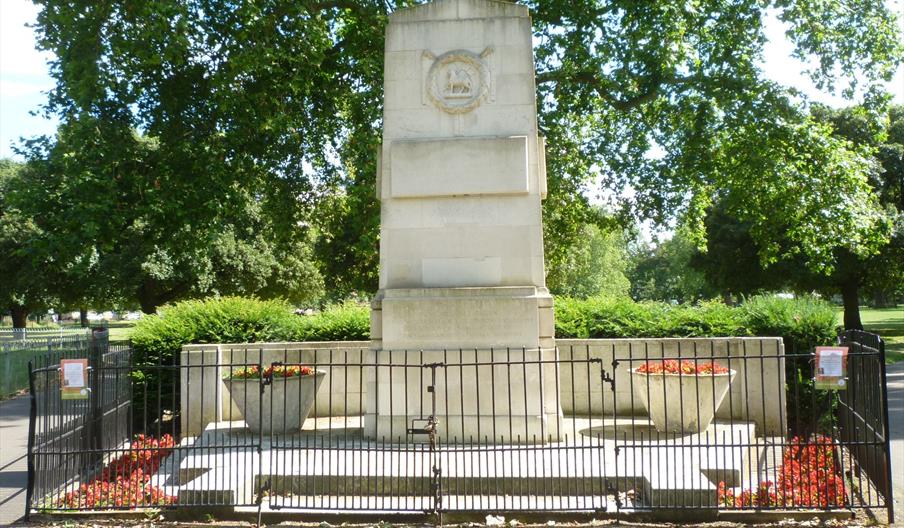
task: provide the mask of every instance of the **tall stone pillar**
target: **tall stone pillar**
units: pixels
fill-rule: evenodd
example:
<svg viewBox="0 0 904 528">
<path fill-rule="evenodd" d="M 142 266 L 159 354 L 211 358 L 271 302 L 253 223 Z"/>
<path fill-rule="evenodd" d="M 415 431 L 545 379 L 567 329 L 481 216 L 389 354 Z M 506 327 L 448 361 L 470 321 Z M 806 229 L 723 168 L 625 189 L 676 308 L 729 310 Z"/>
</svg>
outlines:
<svg viewBox="0 0 904 528">
<path fill-rule="evenodd" d="M 375 367 L 369 381 L 365 431 L 370 438 L 402 439 L 410 428 L 424 428 L 423 419 L 436 412 L 442 441 L 541 442 L 559 438 L 561 415 L 558 399 L 552 299 L 545 285 L 541 203 L 546 194 L 544 142 L 538 137 L 531 22 L 527 7 L 492 0 L 442 0 L 394 12 L 386 30 L 384 124 L 376 192 L 381 202 L 380 289 L 372 305 L 372 361 L 388 367 Z M 419 365 L 442 362 L 431 382 L 432 371 Z"/>
</svg>

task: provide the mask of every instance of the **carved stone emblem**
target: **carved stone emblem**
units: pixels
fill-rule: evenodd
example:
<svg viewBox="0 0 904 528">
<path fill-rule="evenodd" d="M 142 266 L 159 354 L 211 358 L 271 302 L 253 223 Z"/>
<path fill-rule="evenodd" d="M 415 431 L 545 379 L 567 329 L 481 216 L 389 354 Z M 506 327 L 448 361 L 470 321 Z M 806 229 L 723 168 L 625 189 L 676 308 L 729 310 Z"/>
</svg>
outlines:
<svg viewBox="0 0 904 528">
<path fill-rule="evenodd" d="M 436 56 L 429 52 L 424 52 L 424 57 L 433 61 L 426 78 L 426 92 L 430 100 L 443 111 L 454 114 L 466 113 L 477 107 L 487 96 L 490 91 L 491 79 L 489 69 L 484 59 L 493 51 L 488 47 L 480 55 L 466 50 L 455 50 Z"/>
</svg>

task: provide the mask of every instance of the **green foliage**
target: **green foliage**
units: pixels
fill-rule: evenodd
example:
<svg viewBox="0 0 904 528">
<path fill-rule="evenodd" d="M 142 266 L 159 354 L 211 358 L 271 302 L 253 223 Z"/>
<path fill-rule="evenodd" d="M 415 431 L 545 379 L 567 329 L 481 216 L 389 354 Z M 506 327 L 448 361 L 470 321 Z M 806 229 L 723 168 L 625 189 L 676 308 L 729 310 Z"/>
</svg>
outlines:
<svg viewBox="0 0 904 528">
<path fill-rule="evenodd" d="M 791 235 L 792 225 L 785 222 L 789 215 L 772 211 L 775 232 L 773 249 L 778 258 L 766 262 L 762 257 L 767 251 L 755 234 L 757 227 L 754 222 L 742 220 L 724 200 L 716 201 L 709 209 L 705 224 L 707 235 L 706 250 L 692 257 L 692 265 L 703 273 L 708 283 L 723 293 L 748 294 L 759 291 L 786 288 L 798 291 L 819 291 L 829 295 L 842 294 L 845 306 L 845 327 L 860 328 L 858 305 L 861 292 L 870 292 L 877 298 L 894 299 L 895 295 L 904 293 L 904 131 L 904 107 L 893 106 L 883 113 L 861 106 L 838 109 L 816 106 L 812 110 L 813 120 L 831 132 L 836 141 L 847 142 L 867 155 L 874 167 L 861 183 L 870 191 L 870 199 L 860 203 L 864 213 L 876 219 L 875 229 L 870 236 L 876 238 L 859 248 L 851 246 L 836 247 L 824 256 L 825 266 L 817 270 L 810 267 L 798 241 Z M 835 208 L 815 205 L 806 214 L 834 217 L 840 214 Z M 859 251 L 867 246 L 869 251 Z"/>
<path fill-rule="evenodd" d="M 835 307 L 828 303 L 811 297 L 802 297 L 792 300 L 763 295 L 748 298 L 739 309 L 746 324 L 755 335 L 781 336 L 786 339 L 787 353 L 805 353 L 815 346 L 834 344 L 836 338 Z"/>
<path fill-rule="evenodd" d="M 137 321 L 131 337 L 137 364 L 153 365 L 159 362 L 167 366 L 177 359 L 182 346 L 188 344 L 227 343 L 246 343 L 276 341 L 341 341 L 369 339 L 370 323 L 368 305 L 348 302 L 331 306 L 316 314 L 305 316 L 295 314 L 291 306 L 284 301 L 237 297 L 210 297 L 202 300 L 184 301 L 163 307 L 158 315 L 147 316 Z"/>
<path fill-rule="evenodd" d="M 282 341 L 292 335 L 293 330 L 298 324 L 296 316 L 289 305 L 282 301 L 235 297 L 212 297 L 201 300 L 185 301 L 163 307 L 159 314 L 144 317 L 136 323 L 131 338 L 135 352 L 135 360 L 138 365 L 172 364 L 173 360 L 178 358 L 181 347 L 186 344 L 263 342 L 268 341 Z"/>
<path fill-rule="evenodd" d="M 389 12 L 422 2 L 411 0 L 306 2 L 279 0 L 239 3 L 229 0 L 128 3 L 85 0 L 35 0 L 40 9 L 36 26 L 40 48 L 54 53 L 50 71 L 56 82 L 45 110 L 62 120 L 59 150 L 51 139 L 27 149 L 37 159 L 52 151 L 61 175 L 49 188 L 56 198 L 43 210 L 76 220 L 65 236 L 97 252 L 101 276 L 140 279 L 138 291 L 145 309 L 191 295 L 252 291 L 219 286 L 262 282 L 267 266 L 224 270 L 225 283 L 210 249 L 222 246 L 217 236 L 230 230 L 248 249 L 245 260 L 264 246 L 243 228 L 277 239 L 304 224 L 317 230 L 316 257 L 328 289 L 339 293 L 375 289 L 378 229 L 374 189 L 374 145 L 378 143 L 382 107 L 384 31 Z M 797 97 L 763 77 L 764 12 L 775 12 L 787 25 L 797 55 L 818 66 L 809 74 L 824 90 L 838 81 L 875 107 L 881 102 L 880 83 L 889 79 L 903 55 L 895 18 L 883 2 L 872 0 L 819 1 L 813 0 L 702 0 L 689 5 L 683 0 L 648 2 L 524 0 L 533 13 L 540 128 L 548 139 L 549 196 L 544 205 L 548 268 L 554 274 L 569 268 L 569 249 L 580 242 L 585 225 L 597 223 L 585 192 L 595 179 L 603 182 L 619 213 L 664 223 L 685 216 L 697 227 L 709 204 L 724 196 L 730 212 L 749 224 L 764 263 L 798 250 L 812 269 L 829 268 L 833 250 L 844 247 L 859 255 L 870 254 L 886 237 L 872 208 L 872 194 L 864 184 L 870 170 L 866 155 L 811 119 Z M 249 196 L 271 214 L 268 222 L 249 221 Z M 794 242 L 788 250 L 776 241 L 781 235 Z"/>
<path fill-rule="evenodd" d="M 210 168 L 204 171 L 207 183 L 199 186 L 196 170 L 190 166 L 168 167 L 160 140 L 119 128 L 100 133 L 100 121 L 87 116 L 61 124 L 56 142 L 38 141 L 29 142 L 29 169 L 18 190 L 18 202 L 23 213 L 45 232 L 48 246 L 63 272 L 55 285 L 63 304 L 82 307 L 92 302 L 139 304 L 146 313 L 152 313 L 158 305 L 186 298 L 215 294 L 286 298 L 301 305 L 316 302 L 323 293 L 323 281 L 312 260 L 310 231 L 292 222 L 294 211 L 285 212 L 287 206 L 259 191 L 224 180 Z M 97 156 L 79 157 L 87 142 L 110 149 Z"/>
<path fill-rule="evenodd" d="M 560 296 L 555 299 L 556 335 L 561 338 L 699 337 L 708 336 L 738 336 L 751 335 L 788 337 L 807 346 L 830 343 L 835 336 L 834 307 L 824 302 L 809 298 L 784 299 L 767 296 L 752 297 L 739 307 L 730 307 L 718 302 L 705 302 L 694 305 L 675 305 L 653 302 L 635 302 L 626 298 L 604 297 L 576 298 Z M 348 302 L 330 306 L 318 313 L 306 316 L 295 315 L 285 302 L 233 297 L 220 297 L 178 303 L 164 307 L 160 314 L 143 318 L 136 324 L 131 338 L 142 364 L 156 364 L 157 358 L 167 365 L 185 344 L 262 342 L 269 341 L 345 341 L 369 339 L 370 310 L 367 304 Z"/>
<path fill-rule="evenodd" d="M 862 255 L 868 253 L 887 236 L 871 206 L 875 199 L 866 182 L 871 170 L 868 152 L 832 136 L 830 129 L 808 117 L 807 109 L 784 88 L 764 79 L 761 72 L 764 8 L 769 4 L 791 26 L 797 54 L 821 64 L 811 75 L 828 86 L 836 65 L 850 83 L 863 82 L 871 105 L 881 100 L 874 89 L 879 78 L 888 80 L 903 51 L 892 14 L 880 4 L 864 0 L 848 2 L 746 2 L 703 1 L 689 8 L 686 2 L 529 2 L 534 9 L 539 99 L 545 103 L 539 124 L 559 141 L 564 136 L 581 155 L 558 148 L 547 156 L 551 167 L 563 155 L 570 170 L 549 173 L 572 182 L 568 189 L 579 188 L 597 166 L 611 194 L 621 197 L 622 212 L 662 222 L 679 217 L 699 232 L 708 205 L 717 199 L 725 199 L 732 213 L 753 225 L 752 236 L 759 243 L 760 257 L 767 263 L 792 250 L 802 254 L 807 265 L 817 270 L 831 265 L 831 251 L 842 246 Z M 794 246 L 786 249 L 774 243 L 784 235 L 794 240 Z M 877 60 L 883 65 L 867 74 L 871 60 Z"/>
<path fill-rule="evenodd" d="M 370 339 L 370 309 L 369 305 L 349 301 L 344 303 L 329 306 L 324 310 L 313 315 L 302 317 L 292 336 L 292 340 L 299 341 L 357 341 Z"/>
<path fill-rule="evenodd" d="M 555 301 L 556 335 L 561 338 L 583 338 L 680 337 L 717 336 L 739 336 L 748 335 L 741 313 L 737 310 L 717 302 L 709 302 L 696 305 L 673 305 L 656 302 L 636 302 L 626 298 L 611 298 L 599 297 L 584 299 L 557 297 Z"/>
<path fill-rule="evenodd" d="M 681 228 L 675 232 L 673 237 L 652 247 L 645 243 L 638 244 L 631 247 L 631 263 L 629 275 L 631 297 L 636 300 L 675 301 L 683 303 L 692 302 L 713 296 L 716 292 L 708 285 L 703 274 L 692 266 L 692 257 L 698 252 L 697 247 L 687 229 Z M 729 257 L 724 262 L 731 262 Z"/>
<path fill-rule="evenodd" d="M 559 266 L 550 270 L 547 276 L 547 285 L 553 294 L 581 297 L 600 295 L 609 296 L 627 296 L 630 286 L 627 275 L 628 265 L 626 245 L 623 235 L 617 231 L 605 231 L 593 224 L 585 224 L 581 230 L 580 241 L 575 243 Z"/>
<path fill-rule="evenodd" d="M 29 215 L 23 213 L 14 199 L 15 190 L 22 185 L 27 167 L 21 163 L 6 159 L 0 159 L 0 278 L 0 313 L 10 310 L 15 327 L 24 327 L 28 312 L 49 304 L 51 280 L 47 272 L 53 269 L 53 256 L 47 252 L 46 234 Z"/>
<path fill-rule="evenodd" d="M 629 299 L 596 297 L 587 299 L 557 297 L 555 301 L 556 335 L 561 338 L 701 337 L 708 336 L 774 336 L 784 338 L 787 344 L 802 350 L 817 345 L 830 344 L 835 338 L 834 308 L 827 303 L 810 298 L 784 299 L 766 295 L 749 298 L 741 307 L 730 307 L 718 302 L 706 302 L 695 305 L 675 305 L 653 302 L 635 302 Z"/>
</svg>

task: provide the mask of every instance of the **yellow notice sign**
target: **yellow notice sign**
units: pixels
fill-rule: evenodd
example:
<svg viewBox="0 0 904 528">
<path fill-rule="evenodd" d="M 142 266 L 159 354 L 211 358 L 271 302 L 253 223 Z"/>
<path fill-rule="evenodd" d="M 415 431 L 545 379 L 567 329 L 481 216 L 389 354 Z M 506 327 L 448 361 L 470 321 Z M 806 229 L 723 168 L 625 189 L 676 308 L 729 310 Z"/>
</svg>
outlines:
<svg viewBox="0 0 904 528">
<path fill-rule="evenodd" d="M 815 378 L 814 380 L 816 388 L 826 390 L 845 390 L 846 388 L 848 347 L 816 347 Z"/>
<path fill-rule="evenodd" d="M 88 376 L 88 363 L 87 359 L 64 359 L 60 361 L 60 368 L 61 398 L 65 400 L 84 399 L 88 399 L 89 391 L 87 386 Z"/>
</svg>

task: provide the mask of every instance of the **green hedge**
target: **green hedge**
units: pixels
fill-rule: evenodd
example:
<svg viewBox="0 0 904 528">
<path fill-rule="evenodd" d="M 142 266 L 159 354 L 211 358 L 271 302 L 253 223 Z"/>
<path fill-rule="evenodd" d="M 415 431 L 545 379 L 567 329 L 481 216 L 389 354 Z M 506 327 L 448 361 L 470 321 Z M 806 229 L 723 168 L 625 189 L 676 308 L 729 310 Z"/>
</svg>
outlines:
<svg viewBox="0 0 904 528">
<path fill-rule="evenodd" d="M 598 298 L 580 299 L 557 297 L 555 303 L 557 337 L 586 339 L 595 338 L 743 336 L 770 336 L 783 337 L 787 346 L 802 350 L 817 345 L 833 344 L 836 333 L 834 307 L 826 302 L 811 298 L 785 299 L 769 296 L 751 297 L 739 307 L 730 307 L 718 302 L 707 302 L 696 305 L 674 305 L 652 302 L 635 302 L 629 299 Z"/>
<path fill-rule="evenodd" d="M 705 303 L 694 306 L 681 305 L 673 306 L 665 303 L 637 302 L 622 298 L 598 298 L 578 299 L 558 297 L 555 301 L 556 336 L 560 338 L 577 338 L 581 339 L 598 338 L 665 337 L 726 336 L 749 335 L 740 311 L 720 303 Z"/>
<path fill-rule="evenodd" d="M 812 298 L 784 299 L 768 296 L 752 297 L 739 307 L 730 307 L 718 302 L 708 302 L 695 305 L 675 305 L 651 302 L 635 302 L 629 299 L 596 298 L 582 299 L 558 297 L 555 302 L 557 338 L 692 337 L 719 336 L 779 336 L 785 339 L 788 346 L 798 350 L 806 350 L 813 346 L 832 343 L 836 334 L 834 308 L 829 304 Z M 160 315 L 145 317 L 137 323 L 132 338 L 139 364 L 170 363 L 184 344 L 281 341 L 341 341 L 369 339 L 369 308 L 366 304 L 348 303 L 331 306 L 312 316 L 298 316 L 285 302 L 233 297 L 223 297 L 182 302 L 162 308 Z"/>
<path fill-rule="evenodd" d="M 231 343 L 287 341 L 336 341 L 369 339 L 369 306 L 360 304 L 348 303 L 331 306 L 316 314 L 308 316 L 296 315 L 290 305 L 281 301 L 265 301 L 251 298 L 231 297 L 219 297 L 177 303 L 161 308 L 159 315 L 146 316 L 137 322 L 131 337 L 135 354 L 136 363 L 142 365 L 171 364 L 184 344 Z"/>
<path fill-rule="evenodd" d="M 290 341 L 357 341 L 370 339 L 370 307 L 366 304 L 347 302 L 342 304 L 334 305 L 314 315 L 297 318 L 296 326 L 290 337 Z"/>
</svg>

